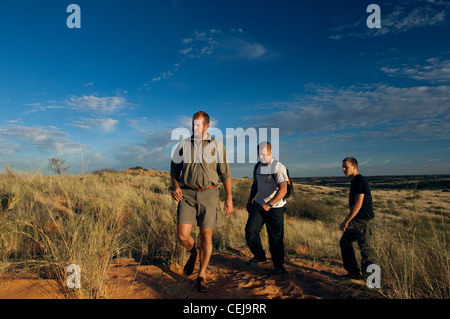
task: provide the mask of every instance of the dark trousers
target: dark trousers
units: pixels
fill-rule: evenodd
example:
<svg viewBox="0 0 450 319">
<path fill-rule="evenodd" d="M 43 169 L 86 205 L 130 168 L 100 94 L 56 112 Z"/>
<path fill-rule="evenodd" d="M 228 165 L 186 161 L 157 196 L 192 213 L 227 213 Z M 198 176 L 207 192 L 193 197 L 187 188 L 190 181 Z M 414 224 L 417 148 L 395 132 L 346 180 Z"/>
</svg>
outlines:
<svg viewBox="0 0 450 319">
<path fill-rule="evenodd" d="M 374 255 L 371 236 L 373 231 L 372 221 L 362 220 L 352 220 L 343 234 L 340 241 L 340 245 L 343 262 L 345 270 L 351 275 L 357 277 L 361 277 L 361 275 L 365 274 L 368 266 L 374 262 Z M 353 244 L 356 241 L 359 247 L 361 255 L 361 268 L 359 268 Z"/>
<path fill-rule="evenodd" d="M 266 260 L 265 252 L 261 244 L 260 233 L 264 224 L 266 225 L 269 241 L 270 251 L 275 269 L 283 267 L 284 259 L 284 221 L 285 207 L 276 208 L 272 208 L 267 212 L 261 212 L 259 209 L 259 205 L 255 203 L 249 215 L 245 229 L 246 241 L 254 257 L 262 260 Z"/>
</svg>

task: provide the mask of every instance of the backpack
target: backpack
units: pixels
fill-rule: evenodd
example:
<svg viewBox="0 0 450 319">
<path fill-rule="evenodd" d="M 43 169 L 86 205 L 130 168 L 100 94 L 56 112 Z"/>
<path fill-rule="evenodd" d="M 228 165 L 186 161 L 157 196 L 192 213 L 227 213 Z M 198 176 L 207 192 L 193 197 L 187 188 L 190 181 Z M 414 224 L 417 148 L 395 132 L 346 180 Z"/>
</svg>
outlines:
<svg viewBox="0 0 450 319">
<path fill-rule="evenodd" d="M 283 200 L 285 200 L 291 196 L 294 192 L 294 190 L 291 178 L 290 179 L 289 171 L 286 166 L 287 178 L 288 176 L 287 187 L 287 192 L 283 198 Z M 261 163 L 261 161 L 258 161 L 255 166 L 253 172 L 253 179 L 256 180 L 256 171 L 259 166 Z M 276 173 L 272 174 L 272 177 L 276 180 Z"/>
</svg>

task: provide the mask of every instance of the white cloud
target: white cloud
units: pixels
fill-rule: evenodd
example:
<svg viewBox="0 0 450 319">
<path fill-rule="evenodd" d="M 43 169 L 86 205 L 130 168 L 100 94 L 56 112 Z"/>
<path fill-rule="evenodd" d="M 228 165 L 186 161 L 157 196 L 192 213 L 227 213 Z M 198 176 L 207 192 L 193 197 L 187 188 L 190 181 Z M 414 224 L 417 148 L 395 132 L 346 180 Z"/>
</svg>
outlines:
<svg viewBox="0 0 450 319">
<path fill-rule="evenodd" d="M 182 62 L 175 63 L 170 70 L 159 74 L 143 85 L 148 91 L 151 84 L 173 77 L 183 63 L 190 59 L 197 59 L 211 56 L 219 60 L 256 60 L 268 56 L 268 51 L 265 46 L 250 39 L 245 37 L 242 28 L 235 29 L 230 27 L 229 32 L 225 32 L 215 29 L 211 29 L 206 31 L 200 30 L 193 31 L 188 37 L 181 39 L 182 48 L 178 50 L 182 58 Z"/>
<path fill-rule="evenodd" d="M 252 60 L 257 59 L 265 55 L 267 52 L 266 48 L 262 44 L 252 42 L 233 36 L 226 36 L 220 43 L 219 47 L 222 51 L 219 54 L 224 57 L 230 59 L 237 59 Z"/>
<path fill-rule="evenodd" d="M 342 130 L 355 130 L 359 133 L 364 132 L 371 132 L 377 129 L 385 135 L 407 138 L 426 138 L 450 136 L 450 128 L 448 124 L 450 109 L 450 86 L 443 85 L 434 87 L 428 86 L 422 86 L 403 88 L 380 84 L 371 86 L 359 87 L 336 88 L 325 86 L 312 86 L 312 94 L 297 96 L 293 101 L 272 103 L 271 106 L 272 110 L 277 110 L 268 115 L 251 116 L 246 119 L 263 127 L 280 127 L 280 134 L 286 135 L 336 132 Z"/>
<path fill-rule="evenodd" d="M 16 153 L 17 151 L 11 149 L 7 149 L 5 146 L 5 145 L 0 144 L 1 149 L 0 150 L 0 154 L 3 155 L 12 155 Z"/>
<path fill-rule="evenodd" d="M 426 61 L 428 63 L 425 65 L 409 65 L 405 64 L 400 67 L 384 67 L 380 70 L 392 76 L 405 76 L 413 79 L 420 80 L 424 80 L 432 82 L 446 82 L 450 81 L 450 60 L 446 60 L 442 58 L 431 58 Z"/>
<path fill-rule="evenodd" d="M 42 127 L 15 126 L 10 128 L 0 129 L 0 136 L 9 140 L 10 141 L 19 140 L 17 141 L 23 140 L 28 143 L 34 148 L 46 152 L 52 152 L 59 156 L 74 154 L 80 154 L 81 152 L 89 150 L 91 147 L 70 141 L 68 134 L 51 127 L 46 128 Z M 22 153 L 22 149 L 15 150 Z M 22 145 L 20 143 L 16 145 Z"/>
<path fill-rule="evenodd" d="M 217 47 L 218 43 L 215 39 L 215 34 L 220 33 L 216 30 L 205 31 L 201 31 L 195 30 L 189 38 L 182 39 L 183 48 L 179 50 L 182 55 L 189 58 L 199 58 L 205 55 L 210 55 L 214 50 Z"/>
<path fill-rule="evenodd" d="M 406 32 L 413 29 L 439 25 L 443 24 L 447 17 L 447 13 L 449 6 L 448 2 L 440 1 L 417 0 L 415 1 L 404 1 L 400 4 L 398 4 L 392 9 L 392 3 L 387 2 L 381 5 L 381 28 L 368 29 L 365 19 L 369 16 L 362 16 L 357 22 L 334 27 L 330 30 L 339 32 L 328 36 L 332 39 L 339 40 L 347 37 L 370 38 L 391 33 L 396 34 Z"/>
<path fill-rule="evenodd" d="M 66 109 L 68 108 L 82 112 L 107 113 L 113 113 L 120 110 L 131 107 L 131 103 L 127 102 L 125 98 L 119 96 L 99 97 L 92 95 L 83 95 L 81 96 L 71 96 L 63 101 L 49 100 L 44 103 L 39 102 L 26 104 L 25 105 L 33 107 L 29 112 L 45 111 L 53 109 Z M 125 94 L 128 92 L 124 90 L 123 93 Z"/>
<path fill-rule="evenodd" d="M 124 108 L 128 105 L 124 98 L 115 96 L 111 97 L 98 97 L 91 95 L 84 95 L 80 97 L 73 96 L 66 102 L 70 106 L 74 107 L 75 109 L 82 110 L 98 112 L 103 113 L 111 113 Z"/>
<path fill-rule="evenodd" d="M 99 131 L 103 134 L 108 134 L 114 132 L 116 126 L 119 122 L 120 121 L 114 119 L 108 118 L 101 118 L 97 119 L 89 118 L 85 118 L 83 119 L 74 121 L 73 123 L 69 124 L 68 125 L 80 128 L 86 130 L 95 129 Z"/>
<path fill-rule="evenodd" d="M 150 82 L 153 83 L 160 81 L 164 79 L 167 79 L 175 75 L 174 74 L 172 71 L 166 71 L 168 72 L 164 72 L 160 74 L 160 76 L 153 78 L 152 79 Z"/>
<path fill-rule="evenodd" d="M 191 38 L 186 38 L 182 39 L 182 41 L 183 44 L 188 44 L 192 42 L 194 40 Z"/>
<path fill-rule="evenodd" d="M 170 165 L 170 153 L 171 149 L 176 143 L 176 141 L 171 140 L 172 129 L 162 129 L 144 131 L 140 133 L 142 140 L 132 144 L 120 146 L 113 150 L 114 157 L 118 160 L 120 168 L 123 168 L 135 166 L 142 166 L 146 168 L 150 168 L 169 169 Z"/>
<path fill-rule="evenodd" d="M 187 56 L 191 52 L 193 51 L 193 48 L 187 47 L 189 48 L 180 49 L 179 52 L 183 55 Z"/>
<path fill-rule="evenodd" d="M 19 144 L 16 143 L 12 143 L 2 142 L 0 138 L 0 155 L 10 155 L 14 154 L 18 152 L 17 147 L 18 149 Z"/>
<path fill-rule="evenodd" d="M 381 33 L 393 32 L 396 33 L 404 32 L 414 28 L 436 25 L 445 21 L 446 13 L 442 11 L 432 8 L 428 6 L 416 7 L 412 11 L 406 12 L 400 9 L 389 14 L 382 18 L 382 24 L 383 28 L 379 29 Z"/>
<path fill-rule="evenodd" d="M 221 58 L 230 59 L 245 59 L 252 60 L 257 59 L 263 56 L 267 53 L 267 49 L 263 45 L 244 37 L 243 31 L 240 27 L 239 29 L 230 29 L 232 33 L 227 33 L 220 30 L 212 29 L 208 31 L 194 31 L 190 37 L 182 39 L 182 43 L 185 45 L 179 52 L 184 56 L 188 58 L 200 58 L 205 56 L 214 54 Z"/>
<path fill-rule="evenodd" d="M 260 58 L 268 56 L 268 51 L 263 45 L 245 37 L 242 28 L 235 29 L 230 27 L 229 32 L 224 32 L 220 30 L 212 29 L 207 31 L 199 30 L 194 31 L 188 37 L 181 39 L 183 47 L 178 50 L 182 58 L 182 62 L 175 63 L 170 70 L 159 74 L 143 85 L 148 90 L 150 90 L 150 84 L 171 78 L 179 70 L 182 63 L 189 59 L 197 59 L 209 56 L 213 56 L 217 59 L 222 60 L 256 60 Z"/>
<path fill-rule="evenodd" d="M 105 118 L 107 119 L 101 119 L 95 120 L 96 123 L 105 134 L 106 134 L 110 133 L 114 131 L 116 126 L 119 122 L 120 121 L 109 118 Z"/>
<path fill-rule="evenodd" d="M 67 125 L 75 127 L 86 130 L 88 130 L 92 128 L 91 126 L 85 124 L 85 122 L 81 121 L 75 121 L 74 123 L 68 124 Z"/>
<path fill-rule="evenodd" d="M 54 157 L 62 158 L 66 160 L 71 173 L 85 172 L 91 169 L 98 169 L 110 166 L 110 163 L 107 158 L 104 158 L 104 154 L 92 151 L 94 147 L 72 141 L 67 133 L 61 131 L 54 127 L 38 127 L 16 126 L 7 128 L 0 129 L 0 163 L 12 165 L 17 168 L 22 169 L 46 169 L 49 158 Z M 9 141 L 6 143 L 1 142 L 3 139 Z"/>
</svg>

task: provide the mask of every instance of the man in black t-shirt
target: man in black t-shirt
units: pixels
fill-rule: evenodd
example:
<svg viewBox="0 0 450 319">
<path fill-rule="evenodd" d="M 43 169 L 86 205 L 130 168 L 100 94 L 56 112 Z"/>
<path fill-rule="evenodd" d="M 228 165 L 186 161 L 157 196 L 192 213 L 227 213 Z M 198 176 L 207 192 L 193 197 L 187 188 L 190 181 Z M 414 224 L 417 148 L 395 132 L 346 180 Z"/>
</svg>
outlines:
<svg viewBox="0 0 450 319">
<path fill-rule="evenodd" d="M 343 259 L 344 267 L 348 273 L 348 277 L 355 279 L 362 279 L 369 265 L 373 263 L 374 256 L 370 238 L 372 230 L 370 221 L 375 217 L 373 211 L 372 198 L 370 188 L 366 179 L 358 173 L 358 163 L 355 158 L 349 157 L 343 160 L 342 168 L 345 175 L 351 178 L 351 182 L 349 200 L 349 205 L 350 211 L 339 227 L 344 232 L 340 241 L 341 254 Z M 358 242 L 361 254 L 361 270 L 358 266 L 353 245 L 354 240 Z"/>
</svg>

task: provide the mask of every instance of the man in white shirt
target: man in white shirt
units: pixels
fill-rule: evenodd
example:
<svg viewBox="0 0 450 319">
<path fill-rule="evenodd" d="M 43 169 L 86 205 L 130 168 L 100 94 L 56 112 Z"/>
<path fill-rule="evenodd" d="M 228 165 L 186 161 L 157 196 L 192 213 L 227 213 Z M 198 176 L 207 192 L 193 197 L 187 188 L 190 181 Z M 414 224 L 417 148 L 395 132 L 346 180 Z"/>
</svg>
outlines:
<svg viewBox="0 0 450 319">
<path fill-rule="evenodd" d="M 245 229 L 246 239 L 248 245 L 254 257 L 248 261 L 247 265 L 253 265 L 266 261 L 266 255 L 261 243 L 260 232 L 264 224 L 266 224 L 269 241 L 270 251 L 274 268 L 273 274 L 285 275 L 286 271 L 284 267 L 284 218 L 286 201 L 283 199 L 287 192 L 287 187 L 288 177 L 286 167 L 278 161 L 272 158 L 272 151 L 270 142 L 263 142 L 258 145 L 258 154 L 260 159 L 260 163 L 256 164 L 254 172 L 254 180 L 251 189 L 247 208 L 249 215 Z M 255 201 L 252 199 L 258 195 Z"/>
</svg>

